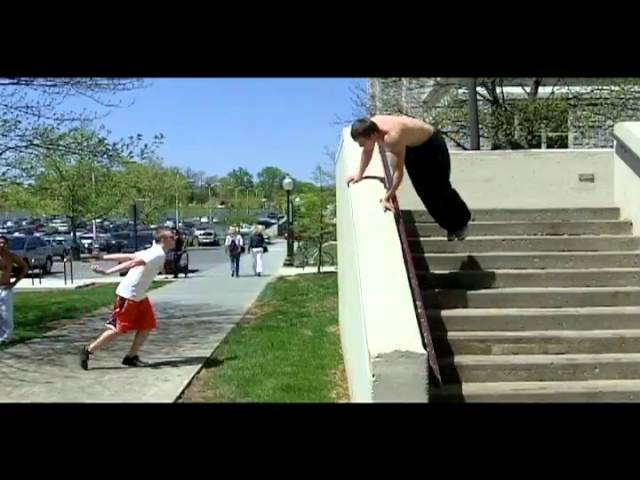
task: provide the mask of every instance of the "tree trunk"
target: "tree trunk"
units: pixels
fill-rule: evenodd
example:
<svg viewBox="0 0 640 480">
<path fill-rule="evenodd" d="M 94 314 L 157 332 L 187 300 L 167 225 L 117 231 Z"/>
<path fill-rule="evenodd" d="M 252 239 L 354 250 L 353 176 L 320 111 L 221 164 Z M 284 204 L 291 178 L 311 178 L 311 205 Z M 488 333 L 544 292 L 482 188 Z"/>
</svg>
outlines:
<svg viewBox="0 0 640 480">
<path fill-rule="evenodd" d="M 534 78 L 532 85 L 529 92 L 529 98 L 532 99 L 537 98 L 537 97 L 542 80 L 542 78 Z"/>
</svg>

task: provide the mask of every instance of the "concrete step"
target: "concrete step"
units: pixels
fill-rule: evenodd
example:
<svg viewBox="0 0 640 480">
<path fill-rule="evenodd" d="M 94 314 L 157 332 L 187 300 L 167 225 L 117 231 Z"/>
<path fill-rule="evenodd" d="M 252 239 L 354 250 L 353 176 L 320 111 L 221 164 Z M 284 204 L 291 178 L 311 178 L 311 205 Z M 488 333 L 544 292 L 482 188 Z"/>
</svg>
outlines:
<svg viewBox="0 0 640 480">
<path fill-rule="evenodd" d="M 580 251 L 584 252 L 601 251 L 637 251 L 640 247 L 640 237 L 621 235 L 602 235 L 598 236 L 553 237 L 549 236 L 544 237 L 538 236 L 503 237 L 469 237 L 463 241 L 454 241 L 450 242 L 445 239 L 433 238 L 410 239 L 410 248 L 414 254 L 435 253 L 455 253 L 518 252 L 551 252 Z"/>
<path fill-rule="evenodd" d="M 453 271 L 462 270 L 469 271 L 507 269 L 581 269 L 604 268 L 640 268 L 640 252 L 625 252 L 608 251 L 604 252 L 496 252 L 467 254 L 469 253 L 440 253 L 414 254 L 414 260 L 417 270 L 430 271 Z"/>
<path fill-rule="evenodd" d="M 431 330 L 435 336 L 443 332 L 494 331 L 507 331 L 518 332 L 532 330 L 619 330 L 640 328 L 640 306 L 622 307 L 609 307 L 544 308 L 467 308 L 444 310 L 427 310 L 427 316 Z"/>
<path fill-rule="evenodd" d="M 552 269 L 477 271 L 429 272 L 418 272 L 421 286 L 426 289 L 457 289 L 474 290 L 492 288 L 554 287 L 591 287 L 640 286 L 640 269 L 622 269 Z"/>
<path fill-rule="evenodd" d="M 608 207 L 604 208 L 581 208 L 559 209 L 480 209 L 472 211 L 472 217 L 473 221 L 527 221 L 531 222 L 538 221 L 568 221 L 591 220 L 616 220 L 620 218 L 620 209 L 616 207 Z M 411 222 L 433 222 L 433 219 L 426 210 L 406 211 L 403 212 L 404 219 Z"/>
<path fill-rule="evenodd" d="M 590 380 L 588 381 L 544 382 L 502 382 L 480 383 L 466 383 L 462 385 L 446 385 L 430 389 L 430 401 L 435 403 L 442 402 L 583 402 L 640 402 L 640 380 Z"/>
<path fill-rule="evenodd" d="M 576 330 L 572 331 L 564 330 L 550 330 L 514 332 L 496 332 L 478 331 L 441 333 L 434 336 L 434 346 L 439 357 L 445 357 L 465 355 L 511 355 L 524 354 L 528 355 L 545 354 L 590 354 L 613 353 L 640 353 L 640 330 Z"/>
<path fill-rule="evenodd" d="M 632 235 L 632 222 L 622 220 L 598 220 L 596 221 L 566 221 L 532 222 L 519 221 L 509 222 L 473 222 L 469 228 L 469 234 L 476 237 L 481 236 L 534 236 L 545 235 L 549 236 L 604 235 Z M 412 237 L 433 237 L 442 238 L 446 237 L 446 232 L 435 223 L 408 223 L 406 226 L 408 235 Z"/>
<path fill-rule="evenodd" d="M 439 362 L 443 383 L 488 382 L 573 381 L 595 380 L 640 379 L 640 353 L 608 353 L 606 354 L 511 355 L 459 355 L 455 357 L 440 357 Z"/>
<path fill-rule="evenodd" d="M 500 288 L 471 291 L 459 290 L 427 290 L 423 291 L 425 306 L 430 309 L 469 308 L 533 308 L 618 306 L 640 306 L 640 287 L 604 287 L 582 288 L 571 287 L 573 288 Z"/>
</svg>

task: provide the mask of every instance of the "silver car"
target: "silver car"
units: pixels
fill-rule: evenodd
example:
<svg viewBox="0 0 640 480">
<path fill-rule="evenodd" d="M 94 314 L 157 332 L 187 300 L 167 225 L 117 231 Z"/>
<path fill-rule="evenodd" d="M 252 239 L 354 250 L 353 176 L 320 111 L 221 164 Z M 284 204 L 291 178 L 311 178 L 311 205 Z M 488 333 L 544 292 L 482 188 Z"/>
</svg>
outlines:
<svg viewBox="0 0 640 480">
<path fill-rule="evenodd" d="M 16 255 L 21 256 L 30 267 L 41 269 L 43 274 L 47 274 L 51 273 L 53 266 L 53 256 L 52 249 L 42 237 L 36 236 L 13 236 L 9 238 L 9 250 Z"/>
<path fill-rule="evenodd" d="M 44 237 L 44 240 L 50 245 L 53 257 L 58 257 L 62 260 L 70 254 L 71 250 L 71 245 L 67 238 L 60 236 L 53 237 L 49 236 Z"/>
</svg>

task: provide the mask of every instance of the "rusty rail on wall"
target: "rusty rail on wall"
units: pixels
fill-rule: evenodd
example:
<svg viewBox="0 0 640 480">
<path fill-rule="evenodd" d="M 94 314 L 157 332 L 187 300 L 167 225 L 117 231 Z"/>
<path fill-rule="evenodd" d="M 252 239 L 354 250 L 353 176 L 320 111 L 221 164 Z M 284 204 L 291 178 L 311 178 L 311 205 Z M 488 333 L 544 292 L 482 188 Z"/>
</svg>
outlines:
<svg viewBox="0 0 640 480">
<path fill-rule="evenodd" d="M 396 196 L 394 195 L 392 201 L 394 208 L 394 215 L 401 243 L 402 251 L 409 279 L 417 317 L 425 348 L 427 352 L 427 360 L 428 364 L 432 369 L 439 383 L 442 383 L 436 354 L 434 349 L 422 296 L 410 248 L 405 226 Z M 386 153 L 381 143 L 377 143 L 384 171 L 384 181 L 386 189 L 390 189 L 392 182 L 392 177 L 390 168 L 387 159 Z"/>
</svg>

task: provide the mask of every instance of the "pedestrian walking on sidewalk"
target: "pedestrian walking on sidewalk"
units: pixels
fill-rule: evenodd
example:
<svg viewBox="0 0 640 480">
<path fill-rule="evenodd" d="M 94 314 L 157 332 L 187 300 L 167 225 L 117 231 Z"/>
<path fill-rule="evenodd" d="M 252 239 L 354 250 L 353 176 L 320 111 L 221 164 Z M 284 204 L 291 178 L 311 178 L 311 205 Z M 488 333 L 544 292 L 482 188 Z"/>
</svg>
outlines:
<svg viewBox="0 0 640 480">
<path fill-rule="evenodd" d="M 238 227 L 232 226 L 229 230 L 228 234 L 225 240 L 225 251 L 229 256 L 231 268 L 231 276 L 239 279 L 240 258 L 242 254 L 244 246 L 244 241 L 242 237 L 239 233 Z"/>
<path fill-rule="evenodd" d="M 123 359 L 122 364 L 129 367 L 136 367 L 146 365 L 140 359 L 138 353 L 152 329 L 156 329 L 156 318 L 150 301 L 146 294 L 154 279 L 163 268 L 166 257 L 166 253 L 175 247 L 175 236 L 169 228 L 158 228 L 154 234 L 154 245 L 148 249 L 131 254 L 118 254 L 102 255 L 99 259 L 124 262 L 107 270 L 96 265 L 92 265 L 92 270 L 97 273 L 107 275 L 128 271 L 116 290 L 116 299 L 112 314 L 106 324 L 107 330 L 91 344 L 82 348 L 80 355 L 80 365 L 83 370 L 87 370 L 90 356 L 110 343 L 117 337 L 131 331 L 136 332 L 133 342 L 128 353 Z"/>
<path fill-rule="evenodd" d="M 261 276 L 263 271 L 263 254 L 267 252 L 264 236 L 262 232 L 264 227 L 258 225 L 254 225 L 252 234 L 250 238 L 249 247 L 252 255 L 254 275 Z"/>
</svg>

